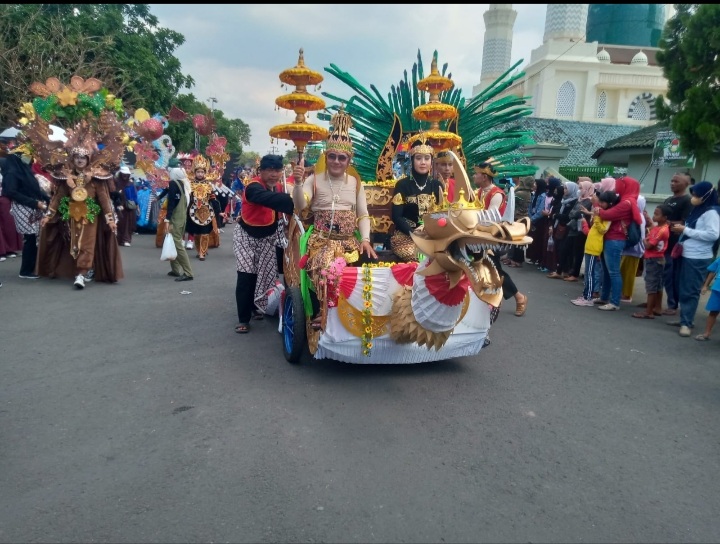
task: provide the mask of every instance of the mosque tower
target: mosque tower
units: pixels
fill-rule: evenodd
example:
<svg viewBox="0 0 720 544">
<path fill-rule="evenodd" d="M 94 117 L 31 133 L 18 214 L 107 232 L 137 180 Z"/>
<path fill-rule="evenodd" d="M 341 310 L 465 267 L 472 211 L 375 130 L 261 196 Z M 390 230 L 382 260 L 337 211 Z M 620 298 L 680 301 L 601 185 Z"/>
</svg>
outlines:
<svg viewBox="0 0 720 544">
<path fill-rule="evenodd" d="M 510 67 L 512 49 L 513 27 L 518 13 L 512 9 L 512 4 L 490 4 L 488 9 L 484 14 L 485 29 L 481 73 L 481 80 L 479 85 L 474 86 L 472 95 L 476 95 L 492 83 Z"/>
<path fill-rule="evenodd" d="M 568 41 L 572 42 L 585 41 L 586 29 L 589 4 L 548 4 L 547 7 L 543 43 L 551 41 Z"/>
</svg>

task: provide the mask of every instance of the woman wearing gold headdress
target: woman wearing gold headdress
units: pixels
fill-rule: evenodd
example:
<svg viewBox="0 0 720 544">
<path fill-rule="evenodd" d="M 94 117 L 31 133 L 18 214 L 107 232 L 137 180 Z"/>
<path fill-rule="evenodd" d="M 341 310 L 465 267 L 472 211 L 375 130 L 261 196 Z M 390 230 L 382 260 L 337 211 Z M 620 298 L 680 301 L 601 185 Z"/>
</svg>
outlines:
<svg viewBox="0 0 720 544">
<path fill-rule="evenodd" d="M 390 245 L 394 254 L 405 262 L 417 260 L 417 250 L 409 234 L 421 224 L 421 217 L 440 201 L 443 188 L 442 183 L 431 175 L 434 149 L 427 142 L 422 132 L 411 143 L 409 153 L 412 159 L 412 166 L 410 176 L 403 177 L 395 185 L 392 203 L 392 219 L 394 226 L 394 231 L 390 239 Z"/>
<path fill-rule="evenodd" d="M 333 129 L 328 138 L 324 157 L 326 170 L 316 166 L 316 172 L 305 179 L 304 183 L 296 182 L 293 189 L 293 198 L 297 212 L 309 207 L 314 216 L 314 229 L 308 241 L 308 259 L 305 268 L 312 281 L 318 300 L 322 302 L 322 290 L 318 288 L 322 270 L 326 269 L 336 257 L 344 257 L 349 265 L 358 262 L 361 254 L 377 260 L 377 255 L 370 242 L 370 217 L 368 212 L 365 192 L 359 179 L 347 172 L 354 152 L 349 134 L 351 123 L 350 115 L 341 110 L 332 117 L 331 124 Z M 304 179 L 305 170 L 303 161 L 292 170 L 296 181 Z M 354 234 L 357 229 L 361 235 L 359 241 Z"/>
<path fill-rule="evenodd" d="M 104 166 L 93 164 L 93 156 L 98 150 L 92 135 L 84 126 L 76 128 L 66 144 L 70 162 L 50 174 L 58 184 L 41 224 L 43 229 L 38 254 L 38 275 L 49 277 L 75 277 L 74 286 L 78 289 L 84 289 L 88 271 L 95 269 L 97 280 L 114 282 L 123 277 L 121 263 L 116 240 L 111 244 L 102 244 L 103 250 L 97 257 L 98 261 L 102 261 L 102 274 L 98 274 L 96 263 L 96 246 L 98 236 L 105 236 L 97 230 L 108 228 L 114 234 L 118 233 L 108 184 L 112 179 L 112 173 Z M 67 259 L 68 252 L 75 262 L 69 263 Z"/>
<path fill-rule="evenodd" d="M 203 262 L 206 258 L 211 234 L 214 230 L 214 218 L 221 213 L 220 206 L 213 192 L 213 186 L 206 178 L 210 162 L 201 155 L 197 155 L 193 162 L 194 179 L 191 183 L 192 191 L 191 201 L 188 210 L 188 221 L 186 225 L 186 230 L 189 235 L 193 235 L 198 258 Z"/>
</svg>

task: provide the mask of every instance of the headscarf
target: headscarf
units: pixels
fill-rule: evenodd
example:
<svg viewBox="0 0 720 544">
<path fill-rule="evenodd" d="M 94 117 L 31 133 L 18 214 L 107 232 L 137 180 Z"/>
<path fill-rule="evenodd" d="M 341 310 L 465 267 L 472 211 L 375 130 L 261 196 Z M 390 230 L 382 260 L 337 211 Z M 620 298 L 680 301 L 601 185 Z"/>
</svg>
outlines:
<svg viewBox="0 0 720 544">
<path fill-rule="evenodd" d="M 633 219 L 633 221 L 639 225 L 642 225 L 642 215 L 639 210 L 638 205 L 638 198 L 640 194 L 640 184 L 636 179 L 625 176 L 615 181 L 615 192 L 620 196 L 620 203 L 626 200 L 630 200 Z"/>
<path fill-rule="evenodd" d="M 580 194 L 579 199 L 581 200 L 590 199 L 595 193 L 595 187 L 591 180 L 588 177 L 587 180 L 579 181 L 578 186 L 579 186 Z"/>
<path fill-rule="evenodd" d="M 718 207 L 718 194 L 710 182 L 703 181 L 696 184 L 690 188 L 691 195 L 703 199 L 699 205 L 693 207 L 686 221 L 685 225 L 691 228 L 695 228 L 698 220 L 705 212 L 711 209 L 715 209 L 720 215 L 720 207 Z"/>
<path fill-rule="evenodd" d="M 558 187 L 562 185 L 560 180 L 559 179 L 554 177 L 550 177 L 547 181 L 547 194 L 552 197 L 555 193 L 557 188 Z"/>
<path fill-rule="evenodd" d="M 611 177 L 605 177 L 600 182 L 600 192 L 610 191 L 614 191 L 616 182 L 615 178 Z"/>
<path fill-rule="evenodd" d="M 579 192 L 579 188 L 577 183 L 569 181 L 565 183 L 565 190 L 562 200 L 562 205 L 565 206 L 571 201 L 578 199 Z"/>
<path fill-rule="evenodd" d="M 175 168 L 169 168 L 168 171 L 172 180 L 180 182 L 182 184 L 185 191 L 185 197 L 189 199 L 192 191 L 191 185 L 186 172 L 183 167 L 177 167 Z"/>
<path fill-rule="evenodd" d="M 539 178 L 534 180 L 536 187 L 536 189 L 533 194 L 531 207 L 534 208 L 538 199 L 539 195 L 546 193 L 547 189 L 547 184 L 545 180 Z"/>
</svg>

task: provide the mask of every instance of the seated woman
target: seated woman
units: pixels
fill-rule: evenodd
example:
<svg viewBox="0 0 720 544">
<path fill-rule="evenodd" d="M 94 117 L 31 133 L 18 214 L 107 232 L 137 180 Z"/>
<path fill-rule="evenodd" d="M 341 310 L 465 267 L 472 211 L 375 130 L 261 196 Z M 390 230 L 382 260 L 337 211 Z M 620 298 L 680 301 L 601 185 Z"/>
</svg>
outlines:
<svg viewBox="0 0 720 544">
<path fill-rule="evenodd" d="M 358 263 L 361 253 L 374 260 L 378 257 L 370 243 L 370 219 L 367 208 L 366 196 L 360 180 L 347 172 L 353 153 L 349 132 L 351 118 L 342 110 L 332 117 L 333 130 L 328 139 L 325 153 L 326 171 L 313 173 L 302 183 L 294 183 L 293 198 L 297 213 L 308 207 L 313 213 L 314 229 L 308 241 L 306 270 L 312 282 L 317 300 L 313 300 L 314 312 L 313 326 L 320 328 L 318 313 L 324 295 L 320 284 L 323 270 L 327 269 L 335 258 L 344 257 L 348 264 Z M 293 173 L 296 180 L 303 180 L 305 172 L 303 164 L 295 166 Z M 356 228 L 360 233 L 360 241 L 355 235 Z"/>
<path fill-rule="evenodd" d="M 412 158 L 411 174 L 400 179 L 395 186 L 392 201 L 392 219 L 394 226 L 394 231 L 390 239 L 390 246 L 394 254 L 405 262 L 417 260 L 417 249 L 409 234 L 421 224 L 421 217 L 441 201 L 442 183 L 430 175 L 433 162 L 433 148 L 427 142 L 425 136 L 421 133 L 412 141 L 409 153 Z"/>
</svg>

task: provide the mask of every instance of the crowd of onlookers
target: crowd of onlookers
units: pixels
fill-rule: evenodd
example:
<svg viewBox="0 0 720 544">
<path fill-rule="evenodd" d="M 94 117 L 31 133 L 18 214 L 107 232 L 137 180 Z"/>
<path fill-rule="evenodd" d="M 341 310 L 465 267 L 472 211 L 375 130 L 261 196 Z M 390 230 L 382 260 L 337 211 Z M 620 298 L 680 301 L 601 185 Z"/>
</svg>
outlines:
<svg viewBox="0 0 720 544">
<path fill-rule="evenodd" d="M 577 182 L 563 181 L 554 176 L 547 179 L 521 178 L 515 191 L 516 217 L 530 216 L 532 243 L 525 252 L 516 249 L 505 257 L 505 264 L 511 267 L 534 266 L 549 278 L 562 281 L 582 283 L 582 292 L 569 302 L 577 306 L 595 307 L 603 311 L 618 311 L 623 303 L 632 303 L 637 277 L 644 278 L 646 300 L 631 317 L 641 319 L 653 319 L 660 316 L 673 316 L 667 324 L 679 327 L 680 336 L 691 337 L 701 293 L 711 291 L 706 307 L 709 316 L 705 331 L 695 335 L 695 340 L 708 340 L 720 307 L 720 281 L 717 277 L 720 230 L 720 209 L 717 189 L 708 181 L 695 183 L 687 173 L 676 173 L 671 180 L 672 195 L 653 207 L 648 207 L 637 180 L 627 176 L 606 178 L 594 183 L 588 177 L 579 177 Z"/>
</svg>

